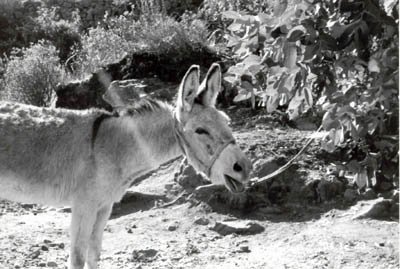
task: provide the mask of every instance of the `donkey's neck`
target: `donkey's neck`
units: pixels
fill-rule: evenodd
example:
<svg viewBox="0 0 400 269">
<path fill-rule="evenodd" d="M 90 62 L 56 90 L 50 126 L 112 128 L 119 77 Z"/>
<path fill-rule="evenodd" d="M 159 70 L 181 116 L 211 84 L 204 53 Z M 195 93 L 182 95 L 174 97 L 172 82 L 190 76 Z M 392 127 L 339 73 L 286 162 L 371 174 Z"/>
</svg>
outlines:
<svg viewBox="0 0 400 269">
<path fill-rule="evenodd" d="M 98 142 L 101 148 L 107 147 L 107 154 L 113 158 L 117 158 L 121 171 L 123 177 L 135 177 L 147 172 L 158 167 L 162 164 L 182 155 L 182 151 L 177 141 L 174 126 L 175 126 L 173 108 L 169 105 L 160 103 L 158 106 L 147 111 L 134 112 L 131 114 L 127 113 L 122 116 L 106 121 L 101 129 L 103 140 L 99 137 Z M 103 137 L 111 137 L 108 142 Z"/>
</svg>

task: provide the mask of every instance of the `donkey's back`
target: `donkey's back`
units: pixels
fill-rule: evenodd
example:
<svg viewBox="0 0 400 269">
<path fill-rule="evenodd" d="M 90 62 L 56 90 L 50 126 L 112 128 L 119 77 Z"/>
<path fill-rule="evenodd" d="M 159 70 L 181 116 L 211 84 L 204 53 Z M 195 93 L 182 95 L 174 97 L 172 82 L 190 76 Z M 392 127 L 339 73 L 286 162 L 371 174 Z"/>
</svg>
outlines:
<svg viewBox="0 0 400 269">
<path fill-rule="evenodd" d="M 85 174 L 90 173 L 90 139 L 92 122 L 103 112 L 96 110 L 76 111 L 60 109 L 41 108 L 27 105 L 5 102 L 0 102 L 0 183 L 1 187 L 0 198 L 29 203 L 62 204 L 69 204 L 71 194 L 84 178 Z"/>
</svg>

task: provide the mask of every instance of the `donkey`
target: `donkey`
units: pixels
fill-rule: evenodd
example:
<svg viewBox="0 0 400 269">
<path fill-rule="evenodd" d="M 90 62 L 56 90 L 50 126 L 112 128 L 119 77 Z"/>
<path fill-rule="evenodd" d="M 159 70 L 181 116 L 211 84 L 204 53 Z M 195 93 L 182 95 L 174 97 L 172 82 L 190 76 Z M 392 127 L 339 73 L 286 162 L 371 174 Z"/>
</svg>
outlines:
<svg viewBox="0 0 400 269">
<path fill-rule="evenodd" d="M 114 114 L 98 109 L 79 111 L 49 108 L 42 108 L 26 105 L 6 102 L 0 103 L 0 198 L 26 203 L 40 203 L 58 206 L 63 205 L 70 205 L 72 209 L 72 217 L 70 229 L 71 241 L 69 268 L 76 269 L 86 266 L 91 269 L 96 268 L 100 255 L 103 230 L 108 219 L 114 202 L 119 201 L 132 180 L 172 159 L 185 155 L 192 166 L 198 171 L 206 175 L 213 184 L 225 185 L 233 193 L 243 192 L 252 164 L 236 144 L 228 124 L 228 116 L 214 108 L 221 83 L 221 73 L 219 65 L 212 64 L 203 82 L 199 86 L 199 66 L 194 65 L 189 68 L 180 85 L 177 100 L 176 108 L 162 102 L 148 101 L 136 106 L 127 106 Z"/>
</svg>

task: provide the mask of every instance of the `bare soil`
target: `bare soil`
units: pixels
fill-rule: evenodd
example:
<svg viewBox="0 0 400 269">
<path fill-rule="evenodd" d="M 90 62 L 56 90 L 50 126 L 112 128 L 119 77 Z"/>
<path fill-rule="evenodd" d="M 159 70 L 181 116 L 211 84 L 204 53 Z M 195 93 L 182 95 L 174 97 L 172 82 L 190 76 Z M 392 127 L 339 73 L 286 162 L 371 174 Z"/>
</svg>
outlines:
<svg viewBox="0 0 400 269">
<path fill-rule="evenodd" d="M 218 190 L 203 197 L 190 197 L 164 208 L 159 207 L 184 191 L 190 191 L 190 186 L 183 181 L 181 162 L 177 161 L 165 165 L 145 180 L 130 189 L 122 202 L 116 205 L 105 230 L 100 268 L 297 268 L 399 268 L 399 249 L 398 214 L 374 214 L 378 219 L 360 217 L 362 212 L 382 198 L 372 195 L 369 199 L 352 191 L 352 185 L 327 176 L 329 161 L 320 150 L 316 141 L 291 169 L 275 179 L 251 190 L 246 194 L 234 196 L 223 190 Z M 0 268 L 66 268 L 70 243 L 68 232 L 70 217 L 70 210 L 36 205 L 22 205 L 1 200 L 0 205 Z M 249 117 L 241 122 L 240 113 L 234 115 L 234 134 L 238 142 L 251 158 L 255 167 L 254 176 L 261 176 L 293 157 L 313 132 L 280 127 L 271 119 Z M 260 225 L 262 229 L 240 233 L 223 233 L 216 228 L 220 222 L 235 225 L 247 222 Z M 192 175 L 193 182 L 200 182 L 197 175 Z"/>
</svg>

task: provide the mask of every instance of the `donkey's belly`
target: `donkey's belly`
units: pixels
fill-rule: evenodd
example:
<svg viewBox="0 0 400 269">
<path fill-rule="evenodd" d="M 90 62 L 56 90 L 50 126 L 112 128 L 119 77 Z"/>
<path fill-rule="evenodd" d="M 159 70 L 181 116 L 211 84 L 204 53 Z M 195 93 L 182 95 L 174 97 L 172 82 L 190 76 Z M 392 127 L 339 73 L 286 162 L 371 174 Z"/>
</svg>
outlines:
<svg viewBox="0 0 400 269">
<path fill-rule="evenodd" d="M 62 206 L 70 204 L 71 198 L 71 191 L 64 187 L 54 181 L 49 182 L 45 180 L 31 179 L 26 179 L 21 177 L 14 173 L 3 173 L 0 176 L 0 198 L 23 203 L 34 203 L 57 206 Z"/>
</svg>

